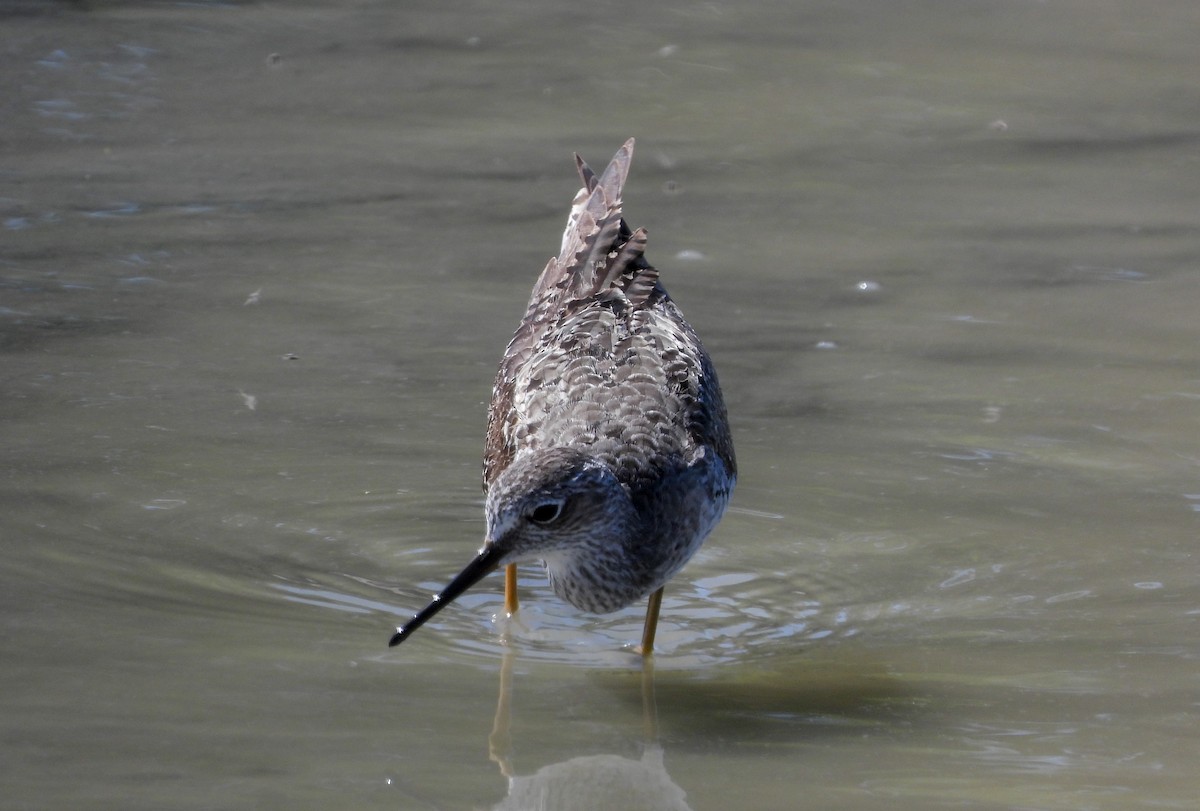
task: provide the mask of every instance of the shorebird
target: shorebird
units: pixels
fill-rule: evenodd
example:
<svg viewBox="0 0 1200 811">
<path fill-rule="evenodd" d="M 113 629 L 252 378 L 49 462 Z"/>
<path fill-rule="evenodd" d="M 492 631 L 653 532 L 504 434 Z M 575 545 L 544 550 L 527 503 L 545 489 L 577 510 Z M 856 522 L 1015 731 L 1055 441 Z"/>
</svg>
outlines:
<svg viewBox="0 0 1200 811">
<path fill-rule="evenodd" d="M 622 192 L 635 146 L 631 137 L 598 177 L 577 154 L 576 164 L 583 186 L 574 198 L 558 255 L 549 261 L 535 285 L 524 316 L 500 362 L 489 409 L 483 470 L 487 534 L 477 555 L 430 603 L 392 636 L 389 645 L 396 646 L 466 590 L 503 565 L 505 569 L 505 610 L 510 616 L 518 608 L 516 563 L 541 560 L 556 594 L 580 610 L 610 613 L 650 595 L 639 653 L 652 653 L 664 586 L 694 554 L 724 513 L 736 480 L 736 462 L 724 403 L 714 367 L 696 334 L 659 281 L 659 272 L 645 260 L 646 230 L 631 231 L 622 217 Z"/>
</svg>

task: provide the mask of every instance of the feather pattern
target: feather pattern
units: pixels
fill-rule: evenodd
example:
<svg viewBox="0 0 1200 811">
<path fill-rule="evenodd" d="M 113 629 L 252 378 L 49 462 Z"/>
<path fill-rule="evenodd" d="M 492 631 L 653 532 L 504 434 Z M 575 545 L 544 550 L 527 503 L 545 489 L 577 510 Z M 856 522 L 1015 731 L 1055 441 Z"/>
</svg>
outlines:
<svg viewBox="0 0 1200 811">
<path fill-rule="evenodd" d="M 685 466 L 706 447 L 717 455 L 731 477 L 737 470 L 717 377 L 699 339 L 659 281 L 659 273 L 645 258 L 646 230 L 630 231 L 622 217 L 622 191 L 629 169 L 634 143 L 630 138 L 598 177 L 578 155 L 575 160 L 583 186 L 574 198 L 558 256 L 550 260 L 535 285 L 524 316 L 506 350 L 495 380 L 489 415 L 483 475 L 485 490 L 519 453 L 552 443 L 588 448 L 609 464 L 631 491 L 665 473 L 664 467 Z"/>
</svg>

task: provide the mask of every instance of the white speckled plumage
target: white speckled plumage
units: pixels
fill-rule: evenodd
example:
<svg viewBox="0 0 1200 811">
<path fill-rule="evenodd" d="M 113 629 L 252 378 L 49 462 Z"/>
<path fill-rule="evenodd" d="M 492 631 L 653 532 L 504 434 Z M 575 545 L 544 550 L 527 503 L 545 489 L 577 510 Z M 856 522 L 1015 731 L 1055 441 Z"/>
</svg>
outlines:
<svg viewBox="0 0 1200 811">
<path fill-rule="evenodd" d="M 622 192 L 635 143 L 630 138 L 599 177 L 576 156 L 583 187 L 574 199 L 558 256 L 551 259 L 535 284 L 525 315 L 502 357 L 489 410 L 484 462 L 487 532 L 481 552 L 429 605 L 391 638 L 396 645 L 454 598 L 498 566 L 530 560 L 544 561 L 555 592 L 574 606 L 592 612 L 611 612 L 661 588 L 692 556 L 725 511 L 736 477 L 736 464 L 723 399 L 713 366 L 701 343 L 659 281 L 659 272 L 645 260 L 646 231 L 631 231 L 622 218 Z"/>
</svg>

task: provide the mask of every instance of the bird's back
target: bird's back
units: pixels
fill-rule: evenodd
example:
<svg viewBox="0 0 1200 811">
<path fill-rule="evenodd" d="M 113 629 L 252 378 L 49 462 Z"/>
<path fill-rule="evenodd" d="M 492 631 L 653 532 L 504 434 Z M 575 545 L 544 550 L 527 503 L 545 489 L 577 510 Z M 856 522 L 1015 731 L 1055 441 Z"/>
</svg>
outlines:
<svg viewBox="0 0 1200 811">
<path fill-rule="evenodd" d="M 491 401 L 484 464 L 485 489 L 521 452 L 566 445 L 584 450 L 602 459 L 634 494 L 650 487 L 708 454 L 717 457 L 732 485 L 735 463 L 723 400 L 713 367 L 698 338 L 660 283 L 658 271 L 645 260 L 646 231 L 631 231 L 622 219 L 621 196 L 634 145 L 630 138 L 599 177 L 577 156 L 577 165 L 584 185 L 575 198 L 558 256 L 550 260 L 535 285 L 526 312 L 501 361 Z"/>
</svg>

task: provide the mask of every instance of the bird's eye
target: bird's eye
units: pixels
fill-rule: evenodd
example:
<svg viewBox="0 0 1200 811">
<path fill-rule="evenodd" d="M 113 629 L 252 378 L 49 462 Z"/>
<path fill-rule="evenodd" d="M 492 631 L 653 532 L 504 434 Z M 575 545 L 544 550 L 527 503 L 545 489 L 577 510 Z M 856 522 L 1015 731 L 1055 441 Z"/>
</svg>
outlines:
<svg viewBox="0 0 1200 811">
<path fill-rule="evenodd" d="M 533 523 L 544 525 L 552 523 L 561 515 L 564 504 L 564 501 L 549 501 L 537 505 L 529 514 L 529 518 Z"/>
</svg>

